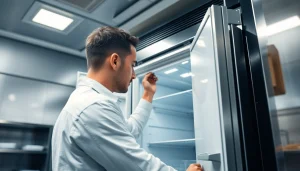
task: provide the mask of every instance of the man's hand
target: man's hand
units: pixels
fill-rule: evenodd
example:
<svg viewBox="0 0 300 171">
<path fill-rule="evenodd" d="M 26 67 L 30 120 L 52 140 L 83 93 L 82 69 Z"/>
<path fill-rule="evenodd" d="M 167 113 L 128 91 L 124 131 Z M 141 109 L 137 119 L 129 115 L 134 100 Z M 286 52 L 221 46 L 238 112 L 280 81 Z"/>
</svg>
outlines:
<svg viewBox="0 0 300 171">
<path fill-rule="evenodd" d="M 186 171 L 204 171 L 204 170 L 201 165 L 196 163 L 197 164 L 190 164 L 190 165 L 187 169 Z"/>
<path fill-rule="evenodd" d="M 142 84 L 144 88 L 144 93 L 142 98 L 146 100 L 151 103 L 153 99 L 153 97 L 156 91 L 156 83 L 158 80 L 158 79 L 155 75 L 155 74 L 151 72 L 147 74 L 146 74 L 142 82 Z"/>
</svg>

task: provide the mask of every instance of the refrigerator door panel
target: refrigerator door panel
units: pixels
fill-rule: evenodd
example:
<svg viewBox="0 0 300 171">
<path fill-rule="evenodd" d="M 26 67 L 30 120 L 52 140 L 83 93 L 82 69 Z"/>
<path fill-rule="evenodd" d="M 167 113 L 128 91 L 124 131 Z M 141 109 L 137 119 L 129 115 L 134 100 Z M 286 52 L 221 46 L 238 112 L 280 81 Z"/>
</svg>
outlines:
<svg viewBox="0 0 300 171">
<path fill-rule="evenodd" d="M 191 54 L 192 74 L 194 75 L 192 81 L 193 90 L 193 94 L 195 129 L 196 151 L 197 156 L 202 154 L 211 153 L 222 153 L 222 146 L 220 117 L 219 100 L 217 89 L 218 89 L 217 80 L 217 72 L 215 64 L 214 51 L 214 46 L 212 34 L 211 15 L 206 18 L 205 24 L 199 37 Z M 205 169 L 208 170 L 214 171 L 213 162 L 205 162 L 197 157 L 200 163 L 203 164 Z M 221 165 L 217 168 L 220 170 L 224 170 L 224 160 L 221 156 L 221 162 L 216 164 Z"/>
<path fill-rule="evenodd" d="M 229 37 L 228 24 L 227 15 L 227 10 L 217 6 L 212 6 L 207 12 L 203 20 L 191 46 L 191 70 L 194 114 L 195 136 L 197 162 L 201 163 L 205 170 L 214 171 L 219 171 L 236 170 L 235 161 L 234 143 L 232 123 L 232 112 L 236 112 L 232 108 L 234 101 L 233 99 L 235 95 L 232 87 L 234 84 L 232 79 L 233 75 L 232 71 L 230 70 L 232 58 L 230 41 L 228 41 Z"/>
</svg>

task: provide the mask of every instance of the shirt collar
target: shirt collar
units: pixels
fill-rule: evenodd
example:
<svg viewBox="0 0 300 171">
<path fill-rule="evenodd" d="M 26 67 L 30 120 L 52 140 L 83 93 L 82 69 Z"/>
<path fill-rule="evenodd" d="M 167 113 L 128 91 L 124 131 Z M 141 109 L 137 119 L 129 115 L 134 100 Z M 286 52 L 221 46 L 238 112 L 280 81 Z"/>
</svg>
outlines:
<svg viewBox="0 0 300 171">
<path fill-rule="evenodd" d="M 83 86 L 88 86 L 90 87 L 98 93 L 101 94 L 103 94 L 111 99 L 115 102 L 118 102 L 118 97 L 115 95 L 108 89 L 100 83 L 90 78 L 86 77 L 82 77 L 82 79 L 81 77 L 78 83 L 78 87 Z"/>
</svg>

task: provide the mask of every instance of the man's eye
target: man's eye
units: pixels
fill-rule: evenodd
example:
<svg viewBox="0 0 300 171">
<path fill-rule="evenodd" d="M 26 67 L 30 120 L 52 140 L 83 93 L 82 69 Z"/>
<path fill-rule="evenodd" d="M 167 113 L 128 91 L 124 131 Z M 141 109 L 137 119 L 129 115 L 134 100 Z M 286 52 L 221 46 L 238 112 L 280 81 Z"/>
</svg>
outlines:
<svg viewBox="0 0 300 171">
<path fill-rule="evenodd" d="M 137 66 L 137 62 L 136 62 L 132 64 L 132 67 L 136 67 Z"/>
</svg>

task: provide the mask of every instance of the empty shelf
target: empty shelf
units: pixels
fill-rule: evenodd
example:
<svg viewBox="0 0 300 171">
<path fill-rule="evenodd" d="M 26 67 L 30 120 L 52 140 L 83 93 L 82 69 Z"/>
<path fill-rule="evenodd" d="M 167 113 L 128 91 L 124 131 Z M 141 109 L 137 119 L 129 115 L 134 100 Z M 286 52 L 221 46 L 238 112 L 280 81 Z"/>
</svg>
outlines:
<svg viewBox="0 0 300 171">
<path fill-rule="evenodd" d="M 9 127 L 24 128 L 43 128 L 47 129 L 52 128 L 52 125 L 35 124 L 27 123 L 15 122 L 3 120 L 0 120 L 0 126 L 3 127 Z"/>
<path fill-rule="evenodd" d="M 30 151 L 26 150 L 14 149 L 0 149 L 0 154 L 3 153 L 12 153 L 16 154 L 17 153 L 24 154 L 28 153 L 29 154 L 45 154 L 48 152 L 46 151 Z"/>
<path fill-rule="evenodd" d="M 153 142 L 149 143 L 149 146 L 152 147 L 177 147 L 194 148 L 195 146 L 195 139 L 183 139 L 181 140 L 175 140 L 167 141 Z"/>
<path fill-rule="evenodd" d="M 154 105 L 158 104 L 160 105 L 173 106 L 178 108 L 183 107 L 181 108 L 192 109 L 193 107 L 193 101 L 192 94 L 192 90 L 186 90 L 181 92 L 175 93 L 160 97 L 154 99 L 153 102 Z"/>
</svg>

